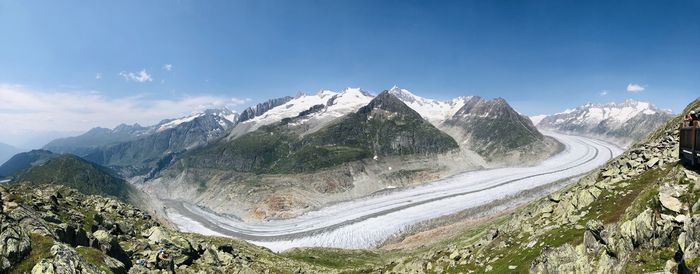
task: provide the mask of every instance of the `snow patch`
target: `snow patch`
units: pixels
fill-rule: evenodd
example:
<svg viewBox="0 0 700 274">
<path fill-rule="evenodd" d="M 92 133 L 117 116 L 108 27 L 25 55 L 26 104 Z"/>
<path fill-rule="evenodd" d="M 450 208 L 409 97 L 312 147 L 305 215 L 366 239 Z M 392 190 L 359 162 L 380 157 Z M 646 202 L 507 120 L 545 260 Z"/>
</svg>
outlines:
<svg viewBox="0 0 700 274">
<path fill-rule="evenodd" d="M 435 125 L 438 125 L 453 116 L 458 110 L 464 106 L 471 97 L 472 96 L 466 96 L 458 97 L 449 101 L 439 101 L 437 100 L 424 98 L 416 95 L 405 89 L 404 89 L 395 86 L 388 91 L 404 102 L 404 103 L 417 112 L 424 118 Z"/>
</svg>

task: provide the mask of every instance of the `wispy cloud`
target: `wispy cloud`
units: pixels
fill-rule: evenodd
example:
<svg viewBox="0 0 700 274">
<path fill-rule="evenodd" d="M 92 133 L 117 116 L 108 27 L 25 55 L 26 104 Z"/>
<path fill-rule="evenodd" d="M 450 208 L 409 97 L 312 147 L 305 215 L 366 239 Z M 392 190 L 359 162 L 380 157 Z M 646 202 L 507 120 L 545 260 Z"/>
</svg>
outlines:
<svg viewBox="0 0 700 274">
<path fill-rule="evenodd" d="M 97 80 L 103 79 L 102 78 L 102 74 L 101 73 L 96 73 L 95 78 Z"/>
<path fill-rule="evenodd" d="M 601 96 L 607 96 L 608 94 L 608 90 L 603 90 L 598 94 Z"/>
<path fill-rule="evenodd" d="M 151 82 L 153 79 L 151 75 L 144 69 L 142 69 L 142 70 L 136 73 L 132 72 L 120 72 L 119 75 L 123 77 L 126 81 L 130 81 L 141 82 L 141 83 L 146 82 Z"/>
<path fill-rule="evenodd" d="M 162 68 L 166 71 L 172 71 L 173 67 L 173 65 L 171 64 L 164 64 Z"/>
<path fill-rule="evenodd" d="M 639 84 L 631 83 L 627 85 L 627 91 L 633 93 L 637 93 L 645 90 L 645 87 Z"/>
<path fill-rule="evenodd" d="M 250 101 L 250 99 L 218 96 L 184 96 L 173 99 L 150 99 L 143 95 L 117 98 L 109 98 L 96 91 L 41 91 L 33 90 L 17 85 L 0 85 L 0 128 L 4 130 L 2 139 L 12 139 L 17 140 L 41 132 L 81 132 L 97 126 L 104 127 L 113 127 L 122 123 L 139 123 L 145 125 L 155 124 L 163 119 L 180 117 L 195 111 L 226 106 L 234 108 Z"/>
</svg>

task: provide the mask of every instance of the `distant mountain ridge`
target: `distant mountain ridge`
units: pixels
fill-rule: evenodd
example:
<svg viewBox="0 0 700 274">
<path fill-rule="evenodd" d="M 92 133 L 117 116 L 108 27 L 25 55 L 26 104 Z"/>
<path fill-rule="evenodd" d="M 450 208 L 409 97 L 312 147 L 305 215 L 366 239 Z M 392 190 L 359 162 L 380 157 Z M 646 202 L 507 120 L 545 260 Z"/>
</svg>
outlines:
<svg viewBox="0 0 700 274">
<path fill-rule="evenodd" d="M 307 144 L 313 135 L 319 141 L 318 132 L 331 132 L 339 127 L 340 121 L 362 126 L 348 118 L 370 104 L 376 97 L 359 88 L 348 88 L 338 92 L 324 89 L 315 94 L 298 93 L 295 97 L 288 96 L 269 100 L 246 109 L 239 114 L 227 109 L 212 109 L 175 119 L 166 119 L 153 126 L 121 125 L 113 129 L 95 128 L 80 136 L 60 139 L 51 142 L 43 148 L 56 152 L 75 154 L 95 163 L 112 168 L 122 176 L 131 177 L 143 175 L 156 176 L 158 171 L 175 162 L 182 154 L 191 149 L 216 143 L 220 138 L 247 146 L 277 147 L 281 144 Z M 474 151 L 489 161 L 498 161 L 508 155 L 517 155 L 520 151 L 529 150 L 534 154 L 550 155 L 546 147 L 551 145 L 531 124 L 528 119 L 523 119 L 502 99 L 488 100 L 475 96 L 462 96 L 446 101 L 422 98 L 404 89 L 395 86 L 383 93 L 384 100 L 400 101 L 407 111 L 418 114 L 413 120 L 425 120 L 438 129 L 432 133 L 439 137 L 446 133 L 464 150 Z M 350 158 L 356 160 L 376 153 L 376 149 L 362 149 Z M 334 137 L 336 143 L 350 142 L 356 136 L 346 133 Z M 430 147 L 431 143 L 420 143 L 410 150 L 423 151 L 422 144 Z M 271 139 L 261 134 L 273 134 L 284 133 Z M 400 144 L 415 137 L 402 136 L 407 139 L 394 144 Z M 257 140 L 250 140 L 251 136 L 256 136 Z M 243 140 L 235 140 L 247 135 Z M 260 172 L 267 169 L 254 169 Z M 344 130 L 353 130 L 345 126 Z M 389 136 L 386 130 L 382 134 Z"/>
<path fill-rule="evenodd" d="M 143 135 L 150 134 L 153 128 L 140 126 L 139 124 L 130 125 L 122 124 L 112 129 L 98 127 L 94 128 L 83 134 L 78 136 L 62 138 L 54 140 L 45 145 L 43 149 L 49 150 L 56 153 L 70 153 L 78 155 L 84 155 L 88 153 L 92 150 L 98 147 L 133 140 Z"/>
<path fill-rule="evenodd" d="M 1 143 L 0 144 L 0 165 L 4 163 L 8 160 L 14 155 L 21 152 L 22 150 L 13 146 L 7 144 Z"/>
<path fill-rule="evenodd" d="M 652 130 L 665 123 L 673 117 L 670 111 L 662 110 L 649 103 L 628 99 L 622 103 L 588 104 L 543 117 L 537 125 L 541 128 L 585 135 L 605 139 L 621 146 L 627 146 L 644 137 Z"/>
<path fill-rule="evenodd" d="M 42 162 L 26 168 L 15 174 L 13 181 L 18 182 L 27 183 L 35 185 L 50 184 L 62 185 L 74 188 L 84 194 L 91 195 L 105 195 L 117 197 L 123 201 L 129 201 L 134 191 L 133 187 L 126 181 L 118 177 L 106 168 L 84 160 L 76 156 L 67 154 L 59 155 L 55 154 Z"/>
<path fill-rule="evenodd" d="M 13 156 L 7 161 L 0 166 L 0 177 L 8 176 L 12 176 L 21 171 L 26 169 L 43 163 L 47 161 L 52 158 L 56 157 L 60 154 L 55 154 L 47 150 L 33 150 L 28 152 L 19 153 Z"/>
<path fill-rule="evenodd" d="M 156 166 L 161 159 L 173 153 L 178 153 L 191 148 L 202 145 L 221 137 L 238 122 L 239 115 L 227 108 L 220 109 L 210 109 L 175 119 L 166 119 L 154 125 L 145 127 L 137 124 L 131 125 L 122 124 L 113 129 L 95 128 L 79 136 L 55 140 L 46 145 L 45 149 L 60 153 L 68 153 L 80 156 L 95 163 L 109 167 L 127 177 L 142 175 L 147 173 Z"/>
<path fill-rule="evenodd" d="M 114 169 L 124 176 L 129 177 L 146 174 L 155 167 L 162 158 L 174 153 L 179 153 L 192 148 L 206 144 L 223 136 L 235 124 L 217 113 L 210 111 L 203 114 L 198 114 L 190 118 L 169 121 L 163 124 L 155 126 L 155 132 L 133 140 L 99 147 L 84 155 L 85 159 Z"/>
</svg>

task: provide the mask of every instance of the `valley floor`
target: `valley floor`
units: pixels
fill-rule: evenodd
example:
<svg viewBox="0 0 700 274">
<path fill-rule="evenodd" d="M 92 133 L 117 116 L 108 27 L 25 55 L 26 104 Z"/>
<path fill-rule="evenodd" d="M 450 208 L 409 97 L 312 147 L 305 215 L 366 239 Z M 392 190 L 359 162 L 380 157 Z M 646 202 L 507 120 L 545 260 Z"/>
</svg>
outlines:
<svg viewBox="0 0 700 274">
<path fill-rule="evenodd" d="M 374 248 L 392 237 L 410 230 L 417 225 L 436 218 L 447 216 L 486 205 L 497 200 L 505 201 L 514 200 L 525 191 L 546 186 L 565 179 L 579 176 L 597 168 L 622 152 L 617 146 L 589 138 L 546 132 L 566 146 L 563 151 L 538 165 L 529 167 L 512 167 L 468 172 L 430 183 L 406 189 L 397 189 L 357 200 L 340 203 L 317 210 L 292 219 L 246 222 L 234 217 L 217 214 L 194 205 L 178 201 L 166 201 L 168 218 L 183 231 L 238 237 L 277 251 L 298 247 Z M 505 202 L 498 208 L 502 210 L 516 206 L 515 202 Z"/>
</svg>

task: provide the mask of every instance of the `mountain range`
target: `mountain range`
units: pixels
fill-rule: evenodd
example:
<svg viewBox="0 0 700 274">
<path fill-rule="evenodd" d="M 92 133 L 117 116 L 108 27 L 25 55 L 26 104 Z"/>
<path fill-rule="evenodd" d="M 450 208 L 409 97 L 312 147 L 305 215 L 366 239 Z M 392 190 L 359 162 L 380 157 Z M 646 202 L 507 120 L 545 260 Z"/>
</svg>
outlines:
<svg viewBox="0 0 700 274">
<path fill-rule="evenodd" d="M 626 147 L 644 137 L 654 129 L 665 123 L 673 117 L 670 111 L 658 109 L 652 104 L 629 99 L 621 103 L 592 104 L 591 103 L 551 115 L 536 116 L 532 118 L 539 128 L 583 135 L 603 139 L 614 143 L 622 147 Z"/>
<path fill-rule="evenodd" d="M 238 118 L 238 114 L 228 109 L 212 109 L 176 119 L 168 119 L 152 126 L 144 127 L 137 124 L 131 125 L 120 125 L 113 129 L 95 128 L 80 136 L 58 139 L 47 144 L 44 149 L 59 153 L 69 153 L 77 155 L 90 161 L 113 169 L 125 177 L 130 177 L 145 174 L 157 167 L 158 162 L 169 155 L 178 153 L 205 144 L 222 136 L 234 125 Z"/>
<path fill-rule="evenodd" d="M 390 187 L 410 185 L 475 169 L 513 165 L 526 165 L 543 160 L 562 149 L 561 145 L 540 133 L 535 124 L 543 129 L 595 136 L 624 145 L 641 138 L 654 126 L 667 120 L 670 114 L 645 103 L 628 100 L 622 104 L 590 104 L 548 116 L 529 118 L 518 113 L 502 97 L 489 100 L 476 96 L 463 96 L 443 101 L 421 97 L 395 86 L 375 96 L 356 87 L 339 91 L 323 90 L 315 94 L 304 93 L 269 100 L 243 110 L 240 114 L 227 109 L 211 109 L 175 119 L 168 119 L 151 126 L 121 125 L 113 129 L 95 128 L 81 135 L 52 141 L 43 148 L 58 153 L 70 153 L 98 165 L 107 167 L 120 176 L 139 184 L 145 191 L 163 199 L 185 199 L 221 211 L 235 211 L 236 215 L 263 218 L 271 216 L 293 216 L 325 204 L 359 197 Z M 41 158 L 12 162 L 6 169 L 16 172 L 45 160 Z M 213 199 L 220 193 L 227 193 L 227 199 Z"/>
<path fill-rule="evenodd" d="M 475 169 L 509 165 L 522 165 L 540 161 L 562 149 L 556 141 L 542 135 L 526 117 L 519 114 L 502 98 L 489 100 L 476 96 L 463 96 L 445 101 L 423 98 L 397 86 L 375 96 L 356 87 L 339 91 L 323 90 L 315 94 L 300 93 L 296 95 L 271 99 L 246 109 L 239 114 L 227 109 L 211 109 L 175 119 L 168 119 L 151 126 L 120 125 L 112 129 L 96 128 L 78 136 L 54 140 L 42 148 L 53 152 L 73 154 L 99 166 L 107 167 L 121 177 L 138 184 L 142 189 L 158 198 L 195 201 L 214 210 L 231 211 L 242 217 L 265 218 L 272 216 L 294 216 L 325 204 L 364 196 L 388 187 L 407 186 Z M 8 167 L 14 167 L 8 175 L 29 167 L 41 165 L 45 158 L 13 161 Z M 215 198 L 222 193 L 227 193 L 226 199 Z"/>
<path fill-rule="evenodd" d="M 244 111 L 233 128 L 223 137 L 164 159 L 148 175 L 138 180 L 145 190 L 163 199 L 180 199 L 199 202 L 203 206 L 247 217 L 293 216 L 328 203 L 360 197 L 388 187 L 411 185 L 473 169 L 495 166 L 533 163 L 546 158 L 562 148 L 557 142 L 540 134 L 527 117 L 520 115 L 502 99 L 487 100 L 476 96 L 459 97 L 445 102 L 417 96 L 404 89 L 394 87 L 375 96 L 355 87 L 338 92 L 324 90 L 317 93 L 274 99 Z M 219 193 L 227 193 L 224 199 Z"/>
</svg>

